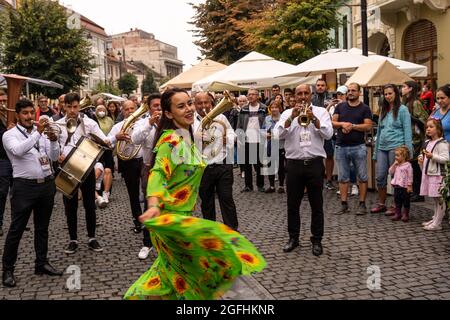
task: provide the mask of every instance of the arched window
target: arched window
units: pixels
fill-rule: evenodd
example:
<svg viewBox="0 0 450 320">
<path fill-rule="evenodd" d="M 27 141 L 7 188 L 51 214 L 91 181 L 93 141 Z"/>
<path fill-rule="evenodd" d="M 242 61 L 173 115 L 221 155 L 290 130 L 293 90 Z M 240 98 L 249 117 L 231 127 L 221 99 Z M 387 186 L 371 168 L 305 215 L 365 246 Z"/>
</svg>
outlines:
<svg viewBox="0 0 450 320">
<path fill-rule="evenodd" d="M 428 68 L 428 75 L 427 79 L 432 81 L 434 84 L 437 79 L 437 32 L 433 23 L 428 20 L 421 20 L 412 24 L 405 30 L 404 37 L 404 44 L 403 42 L 405 59 L 411 62 L 427 66 Z"/>
</svg>

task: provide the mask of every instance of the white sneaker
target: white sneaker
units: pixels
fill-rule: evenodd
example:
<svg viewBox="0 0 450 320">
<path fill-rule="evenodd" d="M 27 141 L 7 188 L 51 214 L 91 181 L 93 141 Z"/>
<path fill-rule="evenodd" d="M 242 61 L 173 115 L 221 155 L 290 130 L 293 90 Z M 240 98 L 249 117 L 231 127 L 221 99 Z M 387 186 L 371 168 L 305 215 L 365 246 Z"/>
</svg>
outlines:
<svg viewBox="0 0 450 320">
<path fill-rule="evenodd" d="M 245 178 L 245 172 L 242 172 L 241 174 L 241 178 Z"/>
<path fill-rule="evenodd" d="M 422 223 L 422 227 L 423 225 L 424 227 L 429 225 L 434 221 L 432 220 L 425 222 Z"/>
<path fill-rule="evenodd" d="M 153 248 L 152 246 L 152 248 L 146 247 L 142 247 L 142 248 L 139 253 L 138 255 L 139 259 L 143 260 L 146 259 Z"/>
<path fill-rule="evenodd" d="M 442 227 L 440 225 L 430 224 L 428 225 L 423 227 L 424 230 L 431 231 L 435 231 L 442 230 Z"/>
<path fill-rule="evenodd" d="M 104 200 L 106 203 L 107 205 L 109 202 L 109 200 L 110 192 L 103 192 L 103 196 L 102 196 Z"/>
<path fill-rule="evenodd" d="M 359 190 L 357 185 L 354 185 L 352 186 L 351 195 L 356 196 L 359 194 Z"/>
<path fill-rule="evenodd" d="M 96 200 L 95 201 L 95 202 L 97 206 L 97 207 L 102 209 L 106 207 L 107 206 L 107 202 L 105 200 L 102 196 L 98 196 Z"/>
</svg>

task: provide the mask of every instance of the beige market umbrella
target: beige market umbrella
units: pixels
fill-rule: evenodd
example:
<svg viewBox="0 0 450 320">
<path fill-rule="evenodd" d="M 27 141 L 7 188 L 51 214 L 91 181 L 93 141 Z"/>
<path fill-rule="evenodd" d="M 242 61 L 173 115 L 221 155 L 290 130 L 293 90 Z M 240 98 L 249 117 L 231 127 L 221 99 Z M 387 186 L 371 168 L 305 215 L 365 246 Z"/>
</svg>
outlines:
<svg viewBox="0 0 450 320">
<path fill-rule="evenodd" d="M 383 86 L 387 84 L 391 84 L 400 85 L 407 81 L 411 81 L 414 80 L 387 60 L 380 60 L 378 61 L 373 61 L 362 64 L 356 71 L 348 80 L 346 84 L 347 85 L 351 83 L 357 83 L 363 87 L 368 87 Z"/>
<path fill-rule="evenodd" d="M 164 84 L 159 88 L 164 89 L 170 87 L 177 87 L 190 90 L 193 84 L 197 81 L 215 73 L 224 69 L 228 66 L 214 61 L 213 60 L 205 59 L 198 64 L 194 66 L 186 71 L 180 74 Z"/>
</svg>

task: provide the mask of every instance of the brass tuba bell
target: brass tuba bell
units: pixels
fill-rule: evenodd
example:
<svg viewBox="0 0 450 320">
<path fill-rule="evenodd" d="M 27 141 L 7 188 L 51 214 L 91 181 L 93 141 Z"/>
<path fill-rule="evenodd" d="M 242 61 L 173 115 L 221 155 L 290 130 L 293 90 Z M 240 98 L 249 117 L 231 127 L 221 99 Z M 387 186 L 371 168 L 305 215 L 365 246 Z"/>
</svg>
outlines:
<svg viewBox="0 0 450 320">
<path fill-rule="evenodd" d="M 234 104 L 232 99 L 228 91 L 223 92 L 224 97 L 202 120 L 200 125 L 197 130 L 198 130 L 200 135 L 205 131 L 209 132 L 210 140 L 202 140 L 203 150 L 207 147 L 215 142 L 216 140 L 214 133 L 217 130 L 221 130 L 223 134 L 223 140 L 226 145 L 226 135 L 227 127 L 224 122 L 219 120 L 214 120 L 217 116 L 233 108 Z M 215 157 L 222 150 L 223 146 L 222 144 L 211 151 L 210 156 Z"/>
<path fill-rule="evenodd" d="M 136 145 L 131 142 L 122 141 L 118 141 L 116 147 L 116 151 L 117 155 L 120 159 L 124 161 L 128 161 L 132 159 L 137 155 L 141 148 L 141 145 Z M 124 123 L 122 127 L 121 131 L 131 136 L 133 124 L 140 119 L 142 115 L 143 115 L 149 111 L 149 107 L 146 101 L 138 110 L 137 110 L 128 117 Z"/>
<path fill-rule="evenodd" d="M 93 107 L 92 101 L 89 95 L 88 95 L 80 101 L 80 111 L 82 111 L 91 107 Z"/>
</svg>

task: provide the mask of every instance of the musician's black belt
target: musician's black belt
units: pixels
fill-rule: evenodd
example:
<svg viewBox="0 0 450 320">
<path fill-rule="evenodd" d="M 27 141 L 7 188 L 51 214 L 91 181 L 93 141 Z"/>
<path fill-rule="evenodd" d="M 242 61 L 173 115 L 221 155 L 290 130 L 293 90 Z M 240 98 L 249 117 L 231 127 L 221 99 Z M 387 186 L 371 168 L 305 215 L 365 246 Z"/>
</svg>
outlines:
<svg viewBox="0 0 450 320">
<path fill-rule="evenodd" d="M 12 179 L 15 181 L 31 183 L 41 184 L 47 182 L 54 180 L 54 175 L 51 175 L 41 179 L 33 179 L 17 178 Z"/>
<path fill-rule="evenodd" d="M 314 163 L 323 161 L 325 159 L 321 157 L 314 157 L 316 158 L 302 159 L 287 159 L 288 162 L 290 162 L 290 161 L 296 164 L 300 164 L 306 166 L 310 165 Z"/>
</svg>

